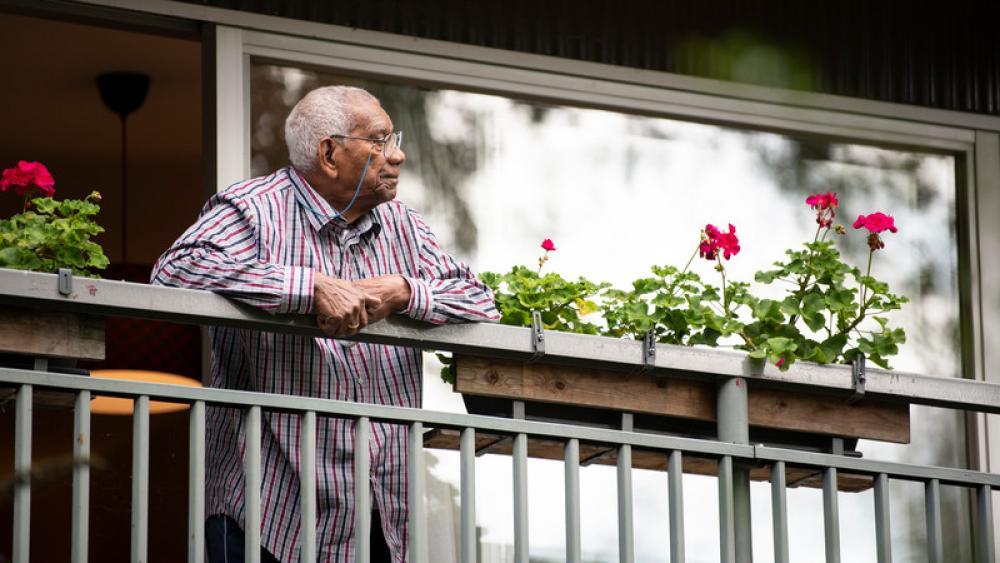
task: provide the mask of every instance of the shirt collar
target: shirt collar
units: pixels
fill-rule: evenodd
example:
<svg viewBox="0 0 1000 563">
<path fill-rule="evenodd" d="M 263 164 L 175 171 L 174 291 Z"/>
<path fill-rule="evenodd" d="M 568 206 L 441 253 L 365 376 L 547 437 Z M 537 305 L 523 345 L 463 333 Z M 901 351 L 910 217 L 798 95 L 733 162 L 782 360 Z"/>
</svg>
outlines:
<svg viewBox="0 0 1000 563">
<path fill-rule="evenodd" d="M 377 214 L 374 209 L 364 214 L 351 225 L 338 215 L 337 211 L 322 197 L 311 186 L 305 178 L 292 167 L 285 168 L 289 178 L 294 188 L 296 198 L 304 209 L 308 221 L 317 232 L 327 228 L 332 228 L 339 232 L 350 231 L 360 236 L 370 232 L 376 237 L 382 231 L 382 226 Z"/>
</svg>

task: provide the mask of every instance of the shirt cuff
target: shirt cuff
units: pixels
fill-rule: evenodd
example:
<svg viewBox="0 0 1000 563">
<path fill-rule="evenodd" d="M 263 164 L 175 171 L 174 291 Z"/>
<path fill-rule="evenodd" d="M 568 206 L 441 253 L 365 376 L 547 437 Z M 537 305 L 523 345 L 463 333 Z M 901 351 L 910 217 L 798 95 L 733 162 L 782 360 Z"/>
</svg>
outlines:
<svg viewBox="0 0 1000 563">
<path fill-rule="evenodd" d="M 405 309 L 403 309 L 402 313 L 417 320 L 428 321 L 431 315 L 433 309 L 434 301 L 432 292 L 429 286 L 426 282 L 415 278 L 404 276 L 404 278 L 410 286 L 410 299 Z"/>
<path fill-rule="evenodd" d="M 313 306 L 314 282 L 314 271 L 310 268 L 306 268 L 294 266 L 284 266 L 283 271 L 284 275 L 281 304 L 278 313 L 294 313 L 307 314 L 312 312 Z"/>
</svg>

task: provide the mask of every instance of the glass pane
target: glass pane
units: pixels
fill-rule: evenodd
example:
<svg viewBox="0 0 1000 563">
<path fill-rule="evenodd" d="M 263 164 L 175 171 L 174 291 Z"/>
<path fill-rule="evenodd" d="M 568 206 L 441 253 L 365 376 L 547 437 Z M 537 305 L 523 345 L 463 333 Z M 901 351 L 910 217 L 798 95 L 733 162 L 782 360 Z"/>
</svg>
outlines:
<svg viewBox="0 0 1000 563">
<path fill-rule="evenodd" d="M 255 176 L 288 164 L 282 122 L 293 104 L 315 86 L 345 83 L 364 87 L 380 98 L 398 130 L 405 130 L 407 161 L 398 197 L 422 213 L 448 248 L 480 270 L 505 271 L 513 264 L 530 264 L 538 257 L 542 238 L 553 238 L 558 247 L 546 267 L 568 276 L 582 275 L 623 286 L 646 273 L 652 264 L 682 265 L 689 259 L 705 223 L 737 225 L 743 252 L 726 265 L 732 279 L 753 280 L 753 273 L 782 257 L 781 251 L 813 237 L 817 225 L 803 202 L 809 193 L 832 191 L 840 193 L 839 221 L 849 226 L 857 214 L 881 211 L 894 215 L 900 231 L 886 238 L 887 249 L 877 254 L 872 273 L 912 300 L 893 320 L 907 331 L 908 341 L 893 362 L 895 369 L 948 377 L 960 377 L 956 210 L 956 158 L 950 156 L 801 138 L 601 110 L 541 104 L 491 95 L 380 82 L 311 69 L 257 62 L 252 66 L 252 163 Z M 967 464 L 963 417 L 947 410 L 912 408 L 912 445 L 904 446 L 862 442 L 859 447 L 866 457 L 950 466 Z M 583 517 L 585 558 L 616 558 L 613 472 L 595 467 L 585 469 L 582 506 L 593 511 Z M 532 554 L 542 560 L 560 560 L 563 555 L 561 512 L 540 507 L 562 507 L 560 469 L 533 462 L 532 478 L 553 480 L 532 498 Z M 846 561 L 875 561 L 871 494 L 841 495 Z M 923 497 L 911 488 L 894 488 L 893 532 L 899 554 L 922 561 Z M 692 478 L 687 481 L 689 546 L 716 546 L 715 502 L 697 502 L 697 498 L 715 499 L 714 479 Z M 812 560 L 822 551 L 822 522 L 814 490 L 790 495 L 793 513 L 806 510 L 819 525 L 796 521 L 791 552 Z M 666 554 L 665 504 L 636 502 L 636 553 Z M 968 513 L 963 495 L 947 495 L 949 557 L 961 562 L 970 558 Z M 754 484 L 755 553 L 762 561 L 772 558 L 767 489 Z M 508 502 L 509 462 L 483 460 L 478 483 L 497 483 L 481 502 Z M 483 543 L 510 543 L 509 509 L 480 510 Z M 427 369 L 428 408 L 462 407 L 438 381 L 432 359 Z M 638 498 L 650 499 L 666 489 L 664 476 L 639 471 L 635 479 Z M 840 238 L 847 260 L 863 268 L 869 252 L 862 236 Z M 449 453 L 436 453 L 440 478 L 457 484 L 457 465 Z M 717 549 L 689 550 L 690 561 L 717 560 Z M 711 263 L 696 264 L 703 277 L 712 279 Z M 665 560 L 666 555 L 641 556 L 638 560 Z"/>
</svg>

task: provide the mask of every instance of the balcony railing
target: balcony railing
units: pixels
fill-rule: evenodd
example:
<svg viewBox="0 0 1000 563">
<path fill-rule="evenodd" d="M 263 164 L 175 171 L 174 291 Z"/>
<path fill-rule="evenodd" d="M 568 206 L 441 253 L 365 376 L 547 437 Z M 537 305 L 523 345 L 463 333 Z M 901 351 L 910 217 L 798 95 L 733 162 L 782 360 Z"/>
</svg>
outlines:
<svg viewBox="0 0 1000 563">
<path fill-rule="evenodd" d="M 89 498 L 90 399 L 98 394 L 134 400 L 131 545 L 132 561 L 147 561 L 149 445 L 149 400 L 190 403 L 188 542 L 189 561 L 201 562 L 204 556 L 205 405 L 214 405 L 243 410 L 247 430 L 246 475 L 246 552 L 248 561 L 258 561 L 260 545 L 261 411 L 296 413 L 302 417 L 301 463 L 301 561 L 316 560 L 316 417 L 353 418 L 357 443 L 369 443 L 369 422 L 380 421 L 409 426 L 409 562 L 427 562 L 427 534 L 422 436 L 429 427 L 460 432 L 460 559 L 476 562 L 475 433 L 512 436 L 515 562 L 528 563 L 528 437 L 553 440 L 565 444 L 566 560 L 581 561 L 579 455 L 580 444 L 605 444 L 617 448 L 619 553 L 621 561 L 633 561 L 632 448 L 662 452 L 668 466 L 671 562 L 685 561 L 682 463 L 686 454 L 717 459 L 718 469 L 721 561 L 749 561 L 749 508 L 748 465 L 770 465 L 775 561 L 789 562 L 785 467 L 808 467 L 822 473 L 826 561 L 841 561 L 837 494 L 838 472 L 872 476 L 874 485 L 877 561 L 891 561 L 889 482 L 896 479 L 924 484 L 929 562 L 946 562 L 943 546 L 940 487 L 947 484 L 972 490 L 976 499 L 976 558 L 982 562 L 994 562 L 992 491 L 1000 487 L 1000 475 L 970 470 L 891 462 L 749 444 L 746 381 L 756 385 L 805 390 L 839 401 L 859 397 L 988 413 L 1000 413 L 1000 386 L 967 380 L 868 369 L 861 380 L 849 366 L 819 366 L 797 362 L 786 372 L 748 361 L 742 353 L 656 345 L 653 374 L 717 382 L 719 440 L 701 439 L 573 425 L 448 413 L 292 396 L 90 378 L 47 372 L 45 359 L 36 360 L 35 370 L 0 369 L 0 387 L 16 388 L 14 531 L 14 562 L 29 561 L 32 397 L 36 389 L 73 395 L 75 412 L 73 488 L 72 561 L 81 562 L 87 559 Z M 259 330 L 322 337 L 311 317 L 270 315 L 209 292 L 77 278 L 69 291 L 56 275 L 0 270 L 0 304 L 103 316 L 112 315 Z M 484 324 L 431 326 L 396 317 L 368 327 L 353 340 L 523 360 L 537 357 L 530 329 Z M 642 342 L 552 332 L 546 334 L 544 362 L 633 371 L 647 364 Z M 356 562 L 367 563 L 370 510 L 367 448 L 357 448 L 354 460 Z"/>
</svg>

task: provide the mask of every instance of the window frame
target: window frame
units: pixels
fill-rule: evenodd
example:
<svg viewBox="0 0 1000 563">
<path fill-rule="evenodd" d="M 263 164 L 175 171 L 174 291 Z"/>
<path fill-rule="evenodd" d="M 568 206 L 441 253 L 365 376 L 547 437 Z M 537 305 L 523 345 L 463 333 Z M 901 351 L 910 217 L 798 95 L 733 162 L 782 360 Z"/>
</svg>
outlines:
<svg viewBox="0 0 1000 563">
<path fill-rule="evenodd" d="M 532 99 L 545 102 L 641 113 L 662 117 L 800 135 L 814 135 L 840 142 L 861 142 L 933 152 L 946 152 L 956 156 L 960 308 L 962 319 L 962 376 L 1000 384 L 1000 223 L 994 219 L 1000 216 L 1000 117 L 813 93 L 801 92 L 474 46 L 343 27 L 165 0 L 131 0 L 126 11 L 122 0 L 78 0 L 71 8 L 54 4 L 39 9 L 62 14 L 89 11 L 93 16 L 130 25 L 136 17 L 182 20 L 203 25 L 206 80 L 206 165 L 215 189 L 250 176 L 249 98 L 250 57 L 259 57 L 298 64 L 315 65 L 376 78 L 380 77 Z M 1000 417 L 978 414 L 969 416 L 970 466 L 986 470 L 1000 470 Z M 0 0 L 7 4 L 21 5 L 18 0 Z"/>
</svg>

